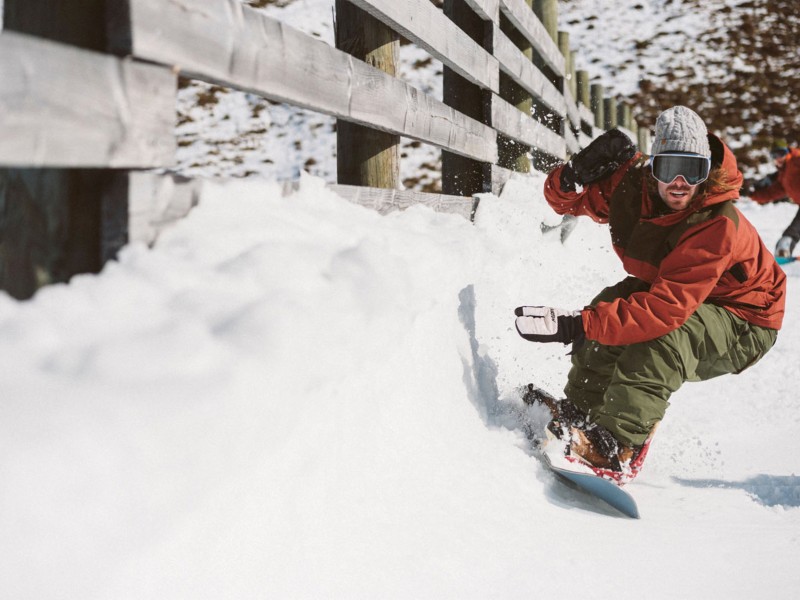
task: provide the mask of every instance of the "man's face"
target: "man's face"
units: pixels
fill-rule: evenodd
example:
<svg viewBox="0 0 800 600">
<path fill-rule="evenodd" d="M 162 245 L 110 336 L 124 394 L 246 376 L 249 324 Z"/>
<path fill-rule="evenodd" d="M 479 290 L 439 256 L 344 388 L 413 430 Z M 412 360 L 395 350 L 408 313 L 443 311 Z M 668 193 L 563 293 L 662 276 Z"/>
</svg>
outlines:
<svg viewBox="0 0 800 600">
<path fill-rule="evenodd" d="M 788 154 L 783 154 L 785 155 L 774 158 L 774 162 L 777 168 L 782 168 L 786 161 Z"/>
<path fill-rule="evenodd" d="M 675 180 L 668 184 L 658 181 L 658 191 L 661 198 L 672 211 L 680 211 L 687 208 L 696 194 L 697 186 L 689 185 L 682 176 L 678 176 Z"/>
</svg>

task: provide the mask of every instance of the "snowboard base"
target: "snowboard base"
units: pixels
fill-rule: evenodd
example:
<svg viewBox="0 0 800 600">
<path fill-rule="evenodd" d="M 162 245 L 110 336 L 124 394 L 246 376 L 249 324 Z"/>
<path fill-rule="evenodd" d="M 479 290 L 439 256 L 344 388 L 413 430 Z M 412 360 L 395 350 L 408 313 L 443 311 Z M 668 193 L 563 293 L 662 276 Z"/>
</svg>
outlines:
<svg viewBox="0 0 800 600">
<path fill-rule="evenodd" d="M 590 472 L 584 472 L 554 465 L 547 453 L 543 452 L 543 457 L 546 464 L 555 474 L 582 490 L 596 497 L 630 518 L 640 519 L 638 507 L 633 497 L 619 486 Z"/>
</svg>

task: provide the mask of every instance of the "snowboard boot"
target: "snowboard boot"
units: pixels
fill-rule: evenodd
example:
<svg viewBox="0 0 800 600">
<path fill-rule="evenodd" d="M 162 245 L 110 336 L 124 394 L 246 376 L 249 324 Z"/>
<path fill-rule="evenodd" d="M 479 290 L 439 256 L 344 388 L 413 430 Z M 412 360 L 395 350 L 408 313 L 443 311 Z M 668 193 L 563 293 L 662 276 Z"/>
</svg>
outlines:
<svg viewBox="0 0 800 600">
<path fill-rule="evenodd" d="M 648 451 L 653 432 L 648 437 L 642 446 L 627 446 L 621 443 L 605 428 L 596 424 L 591 424 L 582 428 L 573 426 L 570 430 L 570 438 L 566 457 L 569 461 L 586 465 L 590 468 L 599 476 L 612 481 L 620 485 L 630 482 L 638 475 Z"/>
<path fill-rule="evenodd" d="M 548 423 L 547 428 L 557 439 L 569 439 L 571 428 L 585 428 L 587 425 L 587 415 L 577 408 L 574 403 L 568 399 L 563 399 L 558 402 L 556 409 L 553 413 L 553 419 Z"/>
<path fill-rule="evenodd" d="M 528 384 L 523 390 L 522 399 L 527 404 L 541 404 L 547 407 L 552 416 L 552 420 L 548 423 L 547 428 L 557 439 L 567 439 L 570 427 L 585 427 L 587 420 L 587 416 L 568 399 L 559 400 L 532 384 Z"/>
</svg>

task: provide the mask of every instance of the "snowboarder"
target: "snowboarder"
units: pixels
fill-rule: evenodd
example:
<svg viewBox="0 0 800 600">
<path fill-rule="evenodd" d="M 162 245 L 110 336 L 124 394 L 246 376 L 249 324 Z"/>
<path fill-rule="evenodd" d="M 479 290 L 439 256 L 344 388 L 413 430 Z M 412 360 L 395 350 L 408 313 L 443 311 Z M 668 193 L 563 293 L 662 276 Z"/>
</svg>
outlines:
<svg viewBox="0 0 800 600">
<path fill-rule="evenodd" d="M 766 204 L 787 198 L 796 204 L 800 204 L 800 148 L 794 147 L 790 148 L 784 139 L 774 140 L 770 154 L 778 171 L 770 178 L 771 183 L 765 187 L 748 189 L 748 194 L 752 200 L 760 204 Z M 800 208 L 797 214 L 777 242 L 775 250 L 775 257 L 790 257 L 800 237 Z"/>
<path fill-rule="evenodd" d="M 740 372 L 756 363 L 773 346 L 783 319 L 786 290 L 785 276 L 753 227 L 734 205 L 743 181 L 732 152 L 717 136 L 708 133 L 702 118 L 685 106 L 676 106 L 659 114 L 649 160 L 638 152 L 624 133 L 612 129 L 548 175 L 543 194 L 556 213 L 586 216 L 610 226 L 612 245 L 630 276 L 600 292 L 585 309 L 573 311 L 541 306 L 521 306 L 515 310 L 517 331 L 527 341 L 572 344 L 572 365 L 564 392 L 566 397 L 552 406 L 553 418 L 547 429 L 565 441 L 568 459 L 585 463 L 597 474 L 622 484 L 637 476 L 656 425 L 663 419 L 671 395 L 686 381 L 697 381 Z"/>
</svg>

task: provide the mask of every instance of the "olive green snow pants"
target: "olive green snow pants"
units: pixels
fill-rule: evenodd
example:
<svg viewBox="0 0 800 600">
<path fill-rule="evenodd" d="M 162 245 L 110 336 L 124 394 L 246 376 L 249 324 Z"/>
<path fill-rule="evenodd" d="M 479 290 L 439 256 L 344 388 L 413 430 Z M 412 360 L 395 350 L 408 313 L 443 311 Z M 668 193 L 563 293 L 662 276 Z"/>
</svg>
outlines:
<svg viewBox="0 0 800 600">
<path fill-rule="evenodd" d="M 594 422 L 604 426 L 623 444 L 635 446 L 643 444 L 652 429 L 664 416 L 670 396 L 686 381 L 700 381 L 731 373 L 738 373 L 757 362 L 773 345 L 777 336 L 776 330 L 756 326 L 713 304 L 704 303 L 682 326 L 663 336 L 650 341 L 623 346 L 608 346 L 589 340 L 572 355 L 572 366 L 565 389 L 566 396 Z M 605 302 L 650 288 L 644 281 L 631 277 L 602 291 L 591 303 Z"/>
</svg>

